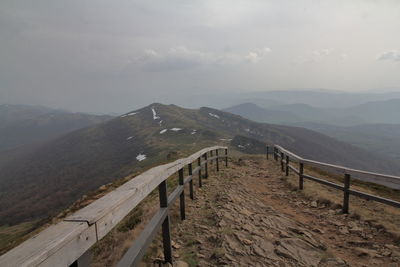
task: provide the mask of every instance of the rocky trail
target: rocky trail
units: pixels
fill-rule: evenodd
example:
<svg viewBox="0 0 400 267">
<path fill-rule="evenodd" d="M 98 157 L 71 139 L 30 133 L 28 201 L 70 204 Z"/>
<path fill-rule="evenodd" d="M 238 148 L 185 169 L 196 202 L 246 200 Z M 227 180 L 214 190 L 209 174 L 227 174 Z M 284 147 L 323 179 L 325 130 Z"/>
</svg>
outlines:
<svg viewBox="0 0 400 267">
<path fill-rule="evenodd" d="M 400 266 L 400 249 L 398 241 L 383 228 L 369 222 L 360 220 L 357 216 L 341 214 L 341 210 L 327 203 L 321 203 L 307 197 L 300 192 L 292 188 L 276 162 L 260 157 L 250 157 L 232 161 L 229 168 L 224 168 L 218 173 L 213 173 L 204 183 L 202 189 L 196 189 L 195 201 L 187 200 L 186 220 L 181 222 L 176 218 L 171 218 L 174 224 L 172 233 L 174 257 L 178 266 L 388 266 L 392 267 Z M 150 257 L 152 262 L 157 262 L 157 256 Z"/>
</svg>

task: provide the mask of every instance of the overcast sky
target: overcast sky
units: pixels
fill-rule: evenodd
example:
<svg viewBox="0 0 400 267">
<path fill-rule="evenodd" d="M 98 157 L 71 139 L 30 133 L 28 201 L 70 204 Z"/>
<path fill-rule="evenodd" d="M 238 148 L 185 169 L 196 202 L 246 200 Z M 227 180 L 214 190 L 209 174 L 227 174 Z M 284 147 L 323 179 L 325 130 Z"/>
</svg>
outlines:
<svg viewBox="0 0 400 267">
<path fill-rule="evenodd" d="M 63 1 L 51 0 L 0 0 L 0 103 L 38 104 L 78 111 L 105 112 L 122 112 L 157 101 L 172 101 L 188 94 L 274 90 L 304 88 L 322 88 L 351 91 L 369 90 L 375 88 L 400 88 L 400 1 L 378 1 L 334 0 L 330 1 L 204 0 L 114 0 L 67 0 Z"/>
</svg>

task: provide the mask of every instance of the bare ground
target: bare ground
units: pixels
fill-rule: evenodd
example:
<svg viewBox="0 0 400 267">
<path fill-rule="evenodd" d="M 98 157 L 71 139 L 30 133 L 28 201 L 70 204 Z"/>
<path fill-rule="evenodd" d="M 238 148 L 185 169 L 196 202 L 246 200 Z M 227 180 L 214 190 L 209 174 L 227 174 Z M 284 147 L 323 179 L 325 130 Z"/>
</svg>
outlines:
<svg viewBox="0 0 400 267">
<path fill-rule="evenodd" d="M 276 162 L 260 157 L 248 157 L 244 159 L 234 160 L 229 167 L 209 177 L 200 189 L 196 189 L 196 201 L 187 200 L 187 219 L 180 223 L 174 214 L 172 235 L 174 256 L 180 266 L 254 266 L 400 266 L 400 254 L 399 241 L 396 235 L 388 232 L 379 218 L 391 218 L 390 225 L 400 224 L 398 213 L 390 213 L 391 209 L 383 209 L 360 200 L 351 200 L 351 209 L 359 212 L 347 215 L 341 214 L 339 205 L 340 201 L 340 191 L 336 192 L 310 182 L 305 183 L 306 190 L 302 192 L 295 189 L 296 176 L 285 177 Z M 155 241 L 143 265 L 149 265 L 160 260 L 161 252 L 160 241 Z M 368 213 L 360 218 L 360 210 L 373 210 L 376 218 L 368 218 Z"/>
</svg>

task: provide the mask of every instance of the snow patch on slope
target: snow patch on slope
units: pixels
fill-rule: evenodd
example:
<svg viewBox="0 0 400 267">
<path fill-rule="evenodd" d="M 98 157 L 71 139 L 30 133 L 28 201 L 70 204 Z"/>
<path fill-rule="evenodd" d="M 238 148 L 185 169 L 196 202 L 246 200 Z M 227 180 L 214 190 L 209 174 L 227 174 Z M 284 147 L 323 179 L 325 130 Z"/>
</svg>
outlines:
<svg viewBox="0 0 400 267">
<path fill-rule="evenodd" d="M 132 113 L 122 115 L 122 116 L 119 117 L 123 118 L 128 116 L 132 116 L 138 114 L 135 112 L 130 112 Z"/>
<path fill-rule="evenodd" d="M 181 128 L 172 128 L 169 130 L 173 131 L 178 132 L 176 131 L 180 131 L 183 129 Z"/>
<path fill-rule="evenodd" d="M 154 108 L 154 107 L 151 108 L 153 115 L 153 119 L 155 120 L 160 119 L 160 117 L 156 115 L 158 114 L 156 112 Z"/>
<path fill-rule="evenodd" d="M 144 160 L 148 157 L 144 154 L 140 153 L 136 158 L 139 162 Z"/>
<path fill-rule="evenodd" d="M 215 118 L 220 119 L 220 116 L 217 115 L 212 113 L 209 113 L 209 115 Z"/>
</svg>

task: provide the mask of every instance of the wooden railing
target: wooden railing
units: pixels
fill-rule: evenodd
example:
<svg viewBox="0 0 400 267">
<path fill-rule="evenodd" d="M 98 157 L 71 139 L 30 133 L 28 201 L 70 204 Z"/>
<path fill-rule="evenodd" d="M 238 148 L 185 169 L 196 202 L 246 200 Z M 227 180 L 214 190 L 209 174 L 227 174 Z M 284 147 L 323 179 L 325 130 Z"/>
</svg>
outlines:
<svg viewBox="0 0 400 267">
<path fill-rule="evenodd" d="M 189 183 L 189 195 L 192 200 L 194 196 L 193 180 L 197 174 L 199 187 L 202 187 L 202 178 L 208 178 L 208 163 L 215 161 L 216 170 L 219 171 L 221 158 L 225 159 L 225 166 L 228 166 L 228 147 L 214 146 L 202 150 L 186 158 L 177 160 L 171 163 L 155 167 L 138 176 L 55 225 L 51 226 L 0 257 L 0 266 L 19 266 L 90 266 L 90 248 L 110 231 L 131 211 L 154 190 L 158 187 L 160 204 L 159 209 L 135 241 L 132 247 L 128 250 L 117 266 L 136 266 L 140 261 L 150 243 L 154 238 L 158 229 L 162 228 L 163 245 L 165 261 L 172 264 L 172 255 L 169 219 L 169 208 L 179 197 L 180 201 L 180 213 L 181 219 L 185 219 L 185 185 Z M 179 175 L 179 185 L 168 197 L 166 180 L 177 171 Z M 184 177 L 184 169 L 187 165 L 188 175 Z M 224 150 L 224 154 L 220 155 L 218 150 Z M 197 165 L 193 170 L 193 164 Z M 204 175 L 201 174 L 204 169 Z"/>
<path fill-rule="evenodd" d="M 274 158 L 276 161 L 280 160 L 281 169 L 288 177 L 290 169 L 298 175 L 299 189 L 302 190 L 304 186 L 304 179 L 306 179 L 343 191 L 343 202 L 342 209 L 343 213 L 348 213 L 349 209 L 349 200 L 350 194 L 364 199 L 376 201 L 385 204 L 395 207 L 400 208 L 400 202 L 351 189 L 351 177 L 358 179 L 391 187 L 396 189 L 400 189 L 400 177 L 358 170 L 311 160 L 305 159 L 285 149 L 278 145 L 275 145 L 273 151 Z M 309 175 L 304 172 L 304 168 L 306 165 L 319 168 L 319 169 L 333 173 L 343 175 L 344 179 L 343 185 L 339 184 Z M 298 169 L 293 165 L 294 163 L 298 163 Z"/>
</svg>

